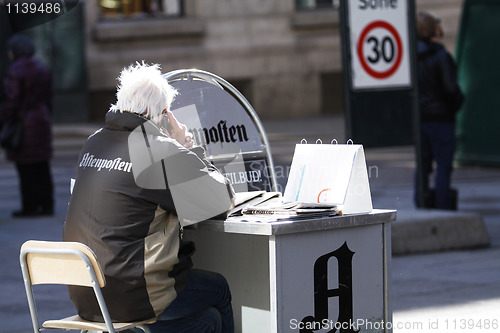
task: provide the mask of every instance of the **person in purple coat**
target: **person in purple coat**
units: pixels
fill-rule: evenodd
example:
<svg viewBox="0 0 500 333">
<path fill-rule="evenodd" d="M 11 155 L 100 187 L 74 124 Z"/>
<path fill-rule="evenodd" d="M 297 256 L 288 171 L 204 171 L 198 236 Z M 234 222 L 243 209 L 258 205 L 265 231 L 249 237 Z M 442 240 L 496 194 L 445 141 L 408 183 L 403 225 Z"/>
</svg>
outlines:
<svg viewBox="0 0 500 333">
<path fill-rule="evenodd" d="M 14 118 L 21 118 L 23 123 L 23 133 L 20 148 L 16 149 L 7 149 L 7 159 L 14 162 L 19 176 L 21 199 L 21 209 L 12 213 L 13 217 L 52 215 L 54 210 L 53 185 L 50 167 L 50 161 L 52 154 L 51 114 L 52 104 L 52 77 L 50 69 L 34 56 L 35 52 L 35 47 L 33 43 L 27 36 L 18 34 L 10 38 L 7 45 L 7 50 L 9 58 L 12 62 L 6 74 L 4 81 L 4 87 L 5 99 L 2 112 L 0 114 L 0 125 Z"/>
</svg>

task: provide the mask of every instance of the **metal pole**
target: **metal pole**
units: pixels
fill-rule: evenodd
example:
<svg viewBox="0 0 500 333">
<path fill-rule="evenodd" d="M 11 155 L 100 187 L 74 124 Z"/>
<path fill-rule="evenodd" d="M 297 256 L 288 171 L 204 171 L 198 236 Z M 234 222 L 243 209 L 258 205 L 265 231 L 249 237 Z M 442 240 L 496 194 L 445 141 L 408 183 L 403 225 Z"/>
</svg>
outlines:
<svg viewBox="0 0 500 333">
<path fill-rule="evenodd" d="M 416 23 L 415 0 L 408 0 L 409 31 L 410 49 L 411 74 L 414 88 L 413 93 L 412 113 L 413 115 L 413 126 L 415 145 L 415 160 L 416 164 L 415 183 L 415 198 L 417 207 L 424 207 L 425 192 L 426 186 L 424 179 L 422 156 L 421 131 L 421 125 L 418 95 L 419 97 L 418 84 L 417 46 L 416 35 Z"/>
<path fill-rule="evenodd" d="M 350 43 L 349 31 L 347 15 L 347 0 L 340 0 L 339 9 L 339 17 L 341 36 L 342 44 L 341 42 L 342 50 L 342 68 L 343 72 L 344 92 L 344 104 L 345 126 L 346 140 L 352 138 L 351 109 L 350 111 L 351 105 L 350 101 L 351 95 L 351 90 L 350 67 L 350 59 L 349 57 L 350 51 L 349 47 Z"/>
</svg>

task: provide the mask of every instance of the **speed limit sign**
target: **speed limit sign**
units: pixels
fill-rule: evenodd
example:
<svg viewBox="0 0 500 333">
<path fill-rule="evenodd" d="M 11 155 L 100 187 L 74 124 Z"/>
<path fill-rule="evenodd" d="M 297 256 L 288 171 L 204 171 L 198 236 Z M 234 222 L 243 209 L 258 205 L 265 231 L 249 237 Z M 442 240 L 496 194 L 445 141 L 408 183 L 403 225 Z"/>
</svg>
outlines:
<svg viewBox="0 0 500 333">
<path fill-rule="evenodd" d="M 403 87 L 411 85 L 408 32 L 408 16 L 406 0 L 349 0 L 348 14 L 350 33 L 352 88 L 357 89 Z"/>
</svg>

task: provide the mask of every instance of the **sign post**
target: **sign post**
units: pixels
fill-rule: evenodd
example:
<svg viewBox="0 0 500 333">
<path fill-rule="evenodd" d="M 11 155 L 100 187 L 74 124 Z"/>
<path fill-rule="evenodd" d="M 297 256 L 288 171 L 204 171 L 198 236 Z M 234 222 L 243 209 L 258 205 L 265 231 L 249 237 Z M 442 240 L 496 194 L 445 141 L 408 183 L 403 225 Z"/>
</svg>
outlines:
<svg viewBox="0 0 500 333">
<path fill-rule="evenodd" d="M 367 147 L 395 146 L 415 144 L 417 169 L 417 201 L 422 202 L 424 189 L 421 163 L 420 122 L 418 107 L 418 98 L 416 61 L 415 0 L 340 0 L 340 17 L 343 52 L 344 86 L 346 118 L 346 132 L 350 139 Z"/>
<path fill-rule="evenodd" d="M 341 0 L 340 4 L 346 103 L 346 116 L 347 134 L 357 143 L 362 143 L 365 147 L 405 145 L 413 143 L 413 114 L 417 112 L 416 105 L 416 79 L 414 67 L 415 60 L 414 51 L 415 39 L 414 34 L 414 0 Z"/>
</svg>

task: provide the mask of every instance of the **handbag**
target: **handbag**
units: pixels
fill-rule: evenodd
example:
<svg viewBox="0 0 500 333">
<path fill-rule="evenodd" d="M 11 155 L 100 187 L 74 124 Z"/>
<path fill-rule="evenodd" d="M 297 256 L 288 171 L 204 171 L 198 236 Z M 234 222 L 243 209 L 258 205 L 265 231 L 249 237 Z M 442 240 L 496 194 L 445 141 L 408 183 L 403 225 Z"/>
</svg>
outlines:
<svg viewBox="0 0 500 333">
<path fill-rule="evenodd" d="M 17 118 L 6 121 L 2 127 L 0 133 L 0 146 L 6 150 L 15 151 L 21 147 L 23 134 L 23 122 L 21 118 Z"/>
</svg>

